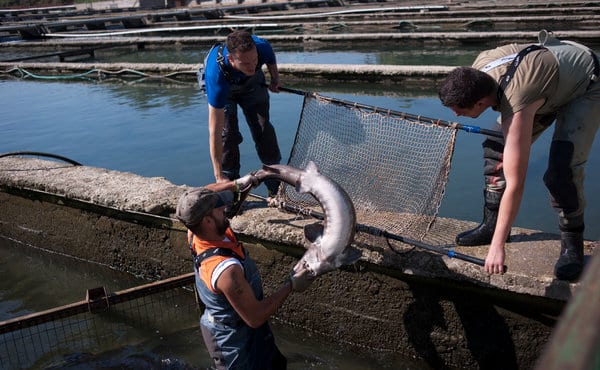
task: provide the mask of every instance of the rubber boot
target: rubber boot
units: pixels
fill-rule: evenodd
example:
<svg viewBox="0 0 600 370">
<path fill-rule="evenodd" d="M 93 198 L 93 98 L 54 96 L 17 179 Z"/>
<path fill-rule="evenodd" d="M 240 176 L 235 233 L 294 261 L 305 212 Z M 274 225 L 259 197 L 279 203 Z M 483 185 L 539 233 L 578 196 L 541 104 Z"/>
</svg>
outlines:
<svg viewBox="0 0 600 370">
<path fill-rule="evenodd" d="M 500 202 L 502 197 L 502 193 L 490 191 L 486 189 L 484 192 L 484 205 L 483 220 L 480 225 L 474 229 L 458 234 L 456 238 L 456 244 L 463 246 L 474 246 L 490 244 L 495 230 Z M 508 236 L 507 241 L 510 240 Z"/>
<path fill-rule="evenodd" d="M 555 276 L 561 280 L 574 280 L 578 279 L 583 269 L 584 264 L 583 241 L 583 232 L 577 232 L 561 231 L 561 251 L 560 256 L 555 265 Z"/>
</svg>

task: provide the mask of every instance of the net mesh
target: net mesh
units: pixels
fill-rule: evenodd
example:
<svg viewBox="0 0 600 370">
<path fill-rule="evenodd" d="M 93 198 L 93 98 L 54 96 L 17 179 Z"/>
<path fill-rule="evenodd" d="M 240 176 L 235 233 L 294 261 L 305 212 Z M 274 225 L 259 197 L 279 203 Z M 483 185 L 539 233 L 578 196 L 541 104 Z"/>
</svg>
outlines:
<svg viewBox="0 0 600 370">
<path fill-rule="evenodd" d="M 325 97 L 313 93 L 305 95 L 302 112 L 288 165 L 299 168 L 305 168 L 309 161 L 315 162 L 320 172 L 337 182 L 350 196 L 355 206 L 358 223 L 375 227 L 390 233 L 419 240 L 423 239 L 437 215 L 448 178 L 457 129 L 449 126 L 439 125 L 436 121 L 397 112 L 393 112 Z M 302 208 L 319 206 L 317 202 L 311 195 L 297 193 L 292 186 L 285 184 L 280 188 L 279 197 L 286 202 Z"/>
</svg>

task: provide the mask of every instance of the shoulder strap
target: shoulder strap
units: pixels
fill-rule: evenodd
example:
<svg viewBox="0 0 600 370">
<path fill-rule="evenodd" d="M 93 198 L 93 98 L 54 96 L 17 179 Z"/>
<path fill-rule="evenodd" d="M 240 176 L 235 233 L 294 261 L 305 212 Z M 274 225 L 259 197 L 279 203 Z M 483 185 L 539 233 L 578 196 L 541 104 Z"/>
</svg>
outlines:
<svg viewBox="0 0 600 370">
<path fill-rule="evenodd" d="M 230 84 L 234 84 L 234 82 L 230 69 L 225 63 L 225 59 L 223 53 L 224 48 L 224 44 L 222 43 L 221 43 L 217 51 L 217 56 L 216 60 L 220 70 L 225 77 L 229 82 Z"/>
<path fill-rule="evenodd" d="M 502 90 L 506 87 L 511 80 L 517 68 L 520 64 L 524 56 L 529 53 L 536 50 L 545 49 L 545 47 L 535 44 L 533 44 L 522 50 L 515 56 L 507 70 L 507 72 L 503 75 L 499 85 Z"/>
<path fill-rule="evenodd" d="M 203 261 L 208 258 L 217 255 L 230 258 L 237 258 L 240 262 L 244 261 L 247 254 L 246 249 L 242 247 L 244 257 L 241 257 L 232 250 L 227 248 L 211 248 L 207 250 L 200 254 L 197 254 L 193 247 L 193 235 L 189 242 L 189 247 L 196 267 L 199 267 L 202 262 Z"/>
<path fill-rule="evenodd" d="M 230 258 L 235 258 L 241 262 L 245 260 L 233 251 L 234 250 L 223 248 L 212 248 L 200 254 L 194 256 L 194 261 L 195 265 L 199 267 L 202 262 L 203 261 L 208 258 L 217 255 Z M 246 254 L 244 248 L 244 255 Z"/>
</svg>

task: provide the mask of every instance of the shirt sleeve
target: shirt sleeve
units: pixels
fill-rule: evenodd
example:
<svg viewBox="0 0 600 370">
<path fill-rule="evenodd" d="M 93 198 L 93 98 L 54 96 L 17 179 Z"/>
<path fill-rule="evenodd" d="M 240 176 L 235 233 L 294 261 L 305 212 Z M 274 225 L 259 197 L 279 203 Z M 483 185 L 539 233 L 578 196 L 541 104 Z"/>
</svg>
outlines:
<svg viewBox="0 0 600 370">
<path fill-rule="evenodd" d="M 531 52 L 526 55 L 515 71 L 510 81 L 505 88 L 499 102 L 499 110 L 504 118 L 524 109 L 528 105 L 541 98 L 547 99 L 553 92 L 556 87 L 558 76 L 557 63 L 550 51 L 544 49 Z M 482 52 L 473 63 L 473 67 L 478 69 L 503 57 L 517 53 L 530 44 L 510 44 Z M 500 84 L 512 61 L 508 59 L 506 63 L 500 64 L 486 72 Z"/>
<path fill-rule="evenodd" d="M 243 266 L 240 262 L 240 261 L 235 258 L 228 258 L 218 264 L 216 268 L 213 271 L 211 278 L 211 287 L 215 292 L 216 290 L 216 283 L 218 279 L 225 269 L 233 265 L 239 265 L 242 269 L 243 272 Z"/>
<path fill-rule="evenodd" d="M 508 104 L 499 106 L 503 115 L 510 115 L 520 111 L 537 100 L 542 99 L 547 100 L 555 91 L 558 78 L 558 69 L 556 60 L 549 50 L 540 50 L 529 53 L 524 59 L 522 63 L 517 69 L 511 81 L 504 91 Z"/>
<path fill-rule="evenodd" d="M 276 57 L 271 45 L 265 40 L 259 37 L 253 36 L 257 49 L 260 58 L 259 61 L 259 65 L 267 64 L 271 65 L 276 64 Z"/>
<path fill-rule="evenodd" d="M 208 104 L 215 108 L 221 109 L 225 107 L 230 90 L 230 85 L 226 78 L 221 71 L 218 65 L 217 61 L 218 47 L 214 47 L 211 51 L 206 59 L 205 72 L 205 79 L 206 93 L 208 101 Z"/>
</svg>

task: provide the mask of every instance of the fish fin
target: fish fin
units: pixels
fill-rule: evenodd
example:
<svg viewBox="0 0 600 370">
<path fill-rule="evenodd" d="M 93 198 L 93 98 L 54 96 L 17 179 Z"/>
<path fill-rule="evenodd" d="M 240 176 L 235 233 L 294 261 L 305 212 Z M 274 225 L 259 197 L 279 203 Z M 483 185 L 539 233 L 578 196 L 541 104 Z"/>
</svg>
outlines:
<svg viewBox="0 0 600 370">
<path fill-rule="evenodd" d="M 356 262 L 361 258 L 362 254 L 361 250 L 358 249 L 349 245 L 348 245 L 341 254 L 336 257 L 336 263 L 337 267 L 344 265 L 348 265 L 352 264 Z"/>
<path fill-rule="evenodd" d="M 324 227 L 322 223 L 321 222 L 318 222 L 304 226 L 304 230 L 305 238 L 312 244 L 313 244 L 323 235 Z"/>
<path fill-rule="evenodd" d="M 304 170 L 304 174 L 300 176 L 308 179 L 314 177 L 320 176 L 320 173 L 316 164 L 312 160 L 309 161 Z M 306 185 L 302 179 L 296 183 L 296 191 L 299 193 L 307 193 L 311 190 L 310 186 Z"/>
<path fill-rule="evenodd" d="M 305 170 L 306 172 L 319 174 L 319 170 L 317 166 L 314 161 L 310 160 L 305 168 Z"/>
</svg>

